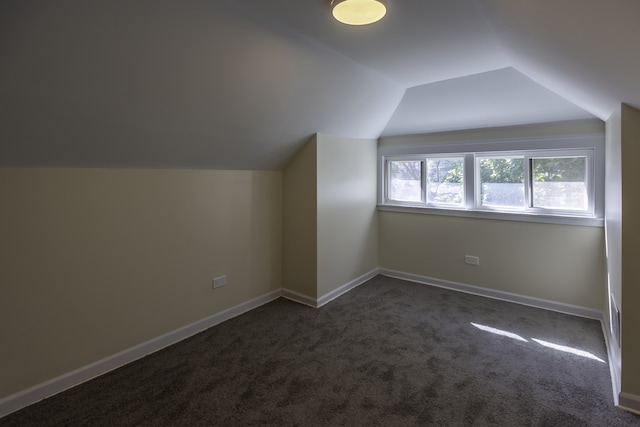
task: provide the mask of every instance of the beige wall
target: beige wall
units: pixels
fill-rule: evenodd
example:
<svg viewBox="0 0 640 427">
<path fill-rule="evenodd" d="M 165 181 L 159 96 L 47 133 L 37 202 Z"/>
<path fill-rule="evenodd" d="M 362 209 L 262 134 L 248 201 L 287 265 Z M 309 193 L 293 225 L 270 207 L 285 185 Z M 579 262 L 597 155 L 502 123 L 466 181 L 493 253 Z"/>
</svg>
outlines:
<svg viewBox="0 0 640 427">
<path fill-rule="evenodd" d="M 2 288 L 0 302 L 0 398 L 61 375 L 281 287 L 282 172 L 159 170 L 37 169 L 0 169 L 0 281 Z M 211 278 L 223 274 L 228 276 L 227 287 L 211 290 Z"/>
<path fill-rule="evenodd" d="M 638 197 L 638 184 L 640 180 L 640 171 L 635 162 L 640 153 L 640 111 L 623 104 L 611 115 L 606 124 L 607 129 L 606 150 L 607 161 L 606 168 L 606 198 L 607 270 L 609 277 L 609 290 L 619 307 L 621 316 L 621 347 L 612 336 L 610 340 L 613 363 L 616 373 L 618 391 L 640 397 L 640 344 L 638 340 L 638 331 L 640 323 L 640 312 L 637 305 L 640 300 L 640 270 L 636 258 L 640 250 L 640 227 L 637 219 L 640 208 L 640 197 Z M 607 322 L 610 314 L 607 306 Z"/>
<path fill-rule="evenodd" d="M 604 309 L 604 232 L 603 228 L 530 223 L 376 211 L 376 141 L 315 135 L 282 172 L 159 170 L 43 169 L 0 169 L 0 284 L 0 342 L 10 344 L 0 346 L 0 398 L 81 367 L 268 292 L 283 287 L 316 299 L 378 267 L 596 309 Z M 634 343 L 632 325 L 640 324 L 632 304 L 640 297 L 632 287 L 625 294 L 625 337 Z M 624 354 L 627 390 L 637 393 L 637 374 L 631 358 L 639 355 L 631 343 Z M 626 120 L 625 141 L 638 141 L 636 111 L 621 109 Z M 597 122 L 553 125 L 569 131 L 598 132 Z M 226 273 L 228 286 L 212 291 L 210 278 Z M 464 264 L 464 254 L 480 256 L 479 268 Z M 509 138 L 518 132 L 492 130 L 475 135 L 479 140 L 496 131 Z M 625 250 L 632 254 L 638 241 L 625 238 Z M 632 165 L 624 175 L 625 182 L 637 182 Z M 633 276 L 633 262 L 626 262 L 625 279 Z M 531 135 L 552 132 L 546 127 L 535 127 Z M 636 208 L 631 197 L 625 204 L 625 210 Z M 405 143 L 409 137 L 402 137 L 386 143 Z M 636 232 L 628 221 L 624 232 Z"/>
<path fill-rule="evenodd" d="M 317 164 L 317 137 L 313 136 L 290 163 L 285 167 L 283 175 L 283 191 L 284 195 L 283 212 L 283 281 L 284 288 L 300 293 L 314 299 L 317 298 Z"/>
<path fill-rule="evenodd" d="M 376 161 L 377 157 L 377 140 L 369 140 L 337 137 L 319 134 L 317 141 L 318 176 L 317 189 L 318 296 L 321 297 L 378 267 L 378 231 L 376 205 L 377 179 Z"/>
<path fill-rule="evenodd" d="M 284 238 L 283 242 L 284 256 L 284 287 L 316 300 L 378 267 L 378 251 L 376 199 L 376 176 L 377 140 L 347 138 L 318 134 L 311 138 L 284 170 Z"/>
<path fill-rule="evenodd" d="M 640 253 L 640 224 L 638 220 L 640 213 L 640 169 L 637 163 L 640 156 L 640 110 L 622 104 L 621 110 L 622 196 L 622 300 L 621 304 L 622 328 L 622 392 L 631 394 L 640 399 L 640 285 L 640 266 L 637 258 Z"/>
<path fill-rule="evenodd" d="M 602 228 L 533 223 L 392 212 L 379 212 L 380 232 L 380 267 L 423 276 L 559 302 L 599 310 L 603 310 L 604 278 L 604 232 Z M 464 263 L 464 255 L 480 256 L 480 266 L 472 266 Z"/>
<path fill-rule="evenodd" d="M 600 310 L 604 310 L 605 280 L 604 228 L 457 217 L 389 212 L 379 212 L 380 232 L 380 267 L 445 280 Z M 581 120 L 546 124 L 483 129 L 432 134 L 412 135 L 383 138 L 379 145 L 384 146 L 472 141 L 491 141 L 582 134 L 602 134 L 606 128 L 601 120 Z M 480 267 L 474 267 L 464 263 L 464 255 L 480 256 Z"/>
</svg>

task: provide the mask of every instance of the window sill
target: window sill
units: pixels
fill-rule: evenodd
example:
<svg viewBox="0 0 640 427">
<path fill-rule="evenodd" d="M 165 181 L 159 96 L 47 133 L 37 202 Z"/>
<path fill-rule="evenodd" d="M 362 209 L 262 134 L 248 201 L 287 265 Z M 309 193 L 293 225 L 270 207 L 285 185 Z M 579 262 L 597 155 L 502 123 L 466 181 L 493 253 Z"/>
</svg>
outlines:
<svg viewBox="0 0 640 427">
<path fill-rule="evenodd" d="M 377 209 L 382 211 L 434 215 L 487 219 L 511 221 L 556 224 L 598 227 L 604 227 L 604 218 L 580 217 L 553 215 L 545 215 L 521 213 L 486 211 L 458 209 L 447 209 L 428 207 L 420 207 L 401 205 L 378 204 Z"/>
</svg>

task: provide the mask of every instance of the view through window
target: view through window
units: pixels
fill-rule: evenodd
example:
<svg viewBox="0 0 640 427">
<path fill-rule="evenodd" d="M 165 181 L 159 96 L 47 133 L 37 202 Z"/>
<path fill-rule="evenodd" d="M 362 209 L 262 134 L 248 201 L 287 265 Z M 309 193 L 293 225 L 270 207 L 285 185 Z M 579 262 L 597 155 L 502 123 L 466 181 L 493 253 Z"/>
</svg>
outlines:
<svg viewBox="0 0 640 427">
<path fill-rule="evenodd" d="M 403 156 L 389 156 L 384 159 L 384 193 L 383 204 L 390 205 L 446 209 L 522 213 L 537 215 L 560 215 L 594 217 L 593 150 L 585 149 L 566 150 L 529 150 L 525 151 L 445 153 Z"/>
</svg>

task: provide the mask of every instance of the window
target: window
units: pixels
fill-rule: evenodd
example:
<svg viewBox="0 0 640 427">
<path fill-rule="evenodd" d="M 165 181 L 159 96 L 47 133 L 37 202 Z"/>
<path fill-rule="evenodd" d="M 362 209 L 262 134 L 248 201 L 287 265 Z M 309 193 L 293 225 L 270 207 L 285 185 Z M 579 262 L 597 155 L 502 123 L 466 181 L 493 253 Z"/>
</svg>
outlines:
<svg viewBox="0 0 640 427">
<path fill-rule="evenodd" d="M 500 209 L 518 209 L 524 207 L 525 195 L 525 182 L 524 178 L 525 174 L 524 159 L 522 156 L 492 156 L 488 157 L 482 156 L 477 156 L 479 191 L 478 206 Z"/>
<path fill-rule="evenodd" d="M 389 174 L 387 187 L 388 195 L 388 200 L 399 202 L 419 202 L 423 201 L 422 181 L 423 169 L 423 162 L 419 160 L 389 160 L 388 165 Z"/>
<path fill-rule="evenodd" d="M 579 156 L 575 157 L 565 157 L 535 158 L 531 159 L 532 187 L 532 207 L 558 210 L 581 211 L 587 211 L 589 207 L 589 196 L 587 179 L 588 173 L 587 165 L 588 161 L 587 156 Z"/>
<path fill-rule="evenodd" d="M 426 158 L 427 168 L 427 203 L 436 205 L 440 204 L 445 205 L 462 206 L 464 199 L 464 188 L 463 184 L 464 180 L 464 157 L 453 157 L 437 158 Z"/>
<path fill-rule="evenodd" d="M 553 222 L 602 226 L 602 185 L 596 178 L 602 180 L 604 160 L 598 155 L 603 149 L 603 144 L 583 145 L 578 137 L 565 144 L 566 148 L 556 148 L 547 143 L 530 144 L 533 148 L 522 149 L 523 144 L 511 144 L 518 148 L 507 151 L 494 149 L 508 147 L 509 144 L 495 143 L 433 145 L 417 147 L 380 147 L 381 173 L 379 207 L 384 210 L 394 210 L 462 216 L 472 216 L 542 222 Z"/>
<path fill-rule="evenodd" d="M 477 209 L 487 209 L 536 213 L 592 216 L 593 210 L 590 201 L 594 197 L 590 196 L 589 181 L 592 152 L 588 150 L 572 150 L 560 152 L 535 151 L 518 154 L 514 153 L 486 155 L 482 153 L 475 154 L 477 168 L 476 181 L 478 183 L 476 205 Z"/>
<path fill-rule="evenodd" d="M 386 189 L 387 201 L 391 203 L 400 203 L 424 205 L 463 206 L 464 198 L 464 156 L 440 157 L 435 156 L 409 159 L 388 159 L 386 166 L 388 176 Z"/>
</svg>

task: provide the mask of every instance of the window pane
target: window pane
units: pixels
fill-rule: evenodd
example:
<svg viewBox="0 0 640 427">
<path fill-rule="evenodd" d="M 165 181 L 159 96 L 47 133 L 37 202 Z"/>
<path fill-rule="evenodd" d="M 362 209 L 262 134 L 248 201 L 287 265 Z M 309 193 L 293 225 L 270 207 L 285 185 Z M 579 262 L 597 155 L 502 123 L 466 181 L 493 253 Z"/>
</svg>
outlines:
<svg viewBox="0 0 640 427">
<path fill-rule="evenodd" d="M 480 192 L 480 205 L 488 207 L 524 208 L 525 193 L 524 190 L 524 157 L 489 157 L 487 158 L 479 158 Z"/>
<path fill-rule="evenodd" d="M 388 199 L 397 201 L 412 202 L 422 202 L 422 161 L 418 160 L 412 161 L 389 161 Z"/>
<path fill-rule="evenodd" d="M 432 158 L 427 160 L 427 199 L 428 203 L 455 205 L 462 205 L 463 201 L 464 188 L 463 183 L 463 170 L 464 158 Z"/>
<path fill-rule="evenodd" d="M 554 209 L 573 210 L 588 210 L 588 196 L 586 182 L 586 157 L 571 157 L 569 158 L 556 158 L 532 159 L 533 191 L 533 207 Z"/>
</svg>

